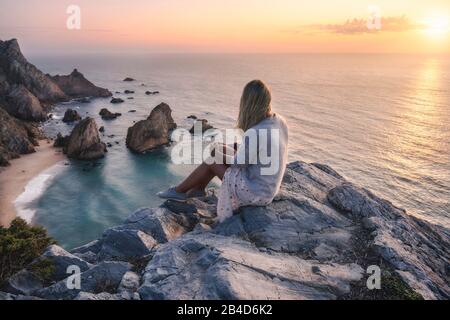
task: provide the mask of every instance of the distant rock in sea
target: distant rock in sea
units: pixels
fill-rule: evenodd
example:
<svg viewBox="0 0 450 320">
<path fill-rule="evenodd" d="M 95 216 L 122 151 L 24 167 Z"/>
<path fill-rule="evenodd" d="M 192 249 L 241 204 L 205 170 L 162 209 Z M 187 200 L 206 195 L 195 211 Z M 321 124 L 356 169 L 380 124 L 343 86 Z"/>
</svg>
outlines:
<svg viewBox="0 0 450 320">
<path fill-rule="evenodd" d="M 94 84 L 85 78 L 83 74 L 76 69 L 74 69 L 70 75 L 56 75 L 51 77 L 54 82 L 61 88 L 66 95 L 72 98 L 93 97 L 109 97 L 113 95 L 109 90 L 95 86 Z"/>
<path fill-rule="evenodd" d="M 112 98 L 110 102 L 110 103 L 115 104 L 123 103 L 124 101 L 123 99 L 119 98 Z"/>
<path fill-rule="evenodd" d="M 176 128 L 176 124 L 171 115 L 172 112 L 170 106 L 164 103 L 162 103 L 154 108 L 147 119 L 138 122 L 128 129 L 126 144 L 129 149 L 138 153 L 144 153 L 158 147 L 169 143 L 169 131 Z"/>
<path fill-rule="evenodd" d="M 131 82 L 136 80 L 130 77 L 127 77 L 122 81 L 127 82 Z"/>
<path fill-rule="evenodd" d="M 215 128 L 211 125 L 210 125 L 206 119 L 197 119 L 191 128 L 189 132 L 192 134 L 195 134 L 195 127 L 197 126 L 201 126 L 201 132 L 203 133 L 208 130 Z"/>
<path fill-rule="evenodd" d="M 159 94 L 159 91 L 146 91 L 145 94 L 148 95 L 154 95 Z"/>
<path fill-rule="evenodd" d="M 107 151 L 105 143 L 100 140 L 98 128 L 94 119 L 89 117 L 87 117 L 79 122 L 74 128 L 68 139 L 67 143 L 64 148 L 64 153 L 66 153 L 68 157 L 81 160 L 95 160 L 103 157 Z"/>
<path fill-rule="evenodd" d="M 72 109 L 68 108 L 70 109 L 67 109 L 62 120 L 65 123 L 69 123 L 81 120 L 81 117 L 76 110 Z"/>
<path fill-rule="evenodd" d="M 115 119 L 123 114 L 119 113 L 113 113 L 107 109 L 105 108 L 104 108 L 100 110 L 99 114 L 102 118 L 102 119 L 106 120 L 110 120 Z"/>
<path fill-rule="evenodd" d="M 127 94 L 134 94 L 135 92 L 136 91 L 129 90 L 125 90 L 124 93 Z"/>
</svg>

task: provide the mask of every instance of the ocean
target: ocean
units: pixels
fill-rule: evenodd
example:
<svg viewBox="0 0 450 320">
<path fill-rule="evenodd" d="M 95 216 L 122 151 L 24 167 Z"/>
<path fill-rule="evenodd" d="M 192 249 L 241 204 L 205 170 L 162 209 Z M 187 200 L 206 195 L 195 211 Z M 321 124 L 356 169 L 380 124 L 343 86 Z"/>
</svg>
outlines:
<svg viewBox="0 0 450 320">
<path fill-rule="evenodd" d="M 44 125 L 44 130 L 53 137 L 58 132 L 69 133 L 73 126 L 62 123 L 61 119 L 66 108 L 76 108 L 81 115 L 94 117 L 98 125 L 106 127 L 103 141 L 113 144 L 106 157 L 94 163 L 67 160 L 48 170 L 31 182 L 16 204 L 21 215 L 47 228 L 50 234 L 63 246 L 69 249 L 99 237 L 105 228 L 119 224 L 137 208 L 158 206 L 161 202 L 154 193 L 176 183 L 193 168 L 171 164 L 170 147 L 144 155 L 131 154 L 125 147 L 126 129 L 136 121 L 146 118 L 153 107 L 162 102 L 169 103 L 178 126 L 189 129 L 193 121 L 185 118 L 191 114 L 207 119 L 215 127 L 221 129 L 234 127 L 241 93 L 246 82 L 258 78 L 264 80 L 272 89 L 274 110 L 285 117 L 290 128 L 289 159 L 328 164 L 348 179 L 403 208 L 410 214 L 444 226 L 450 227 L 450 56 L 321 54 L 277 55 L 161 54 L 99 55 L 32 56 L 28 59 L 47 74 L 67 74 L 76 68 L 97 85 L 116 91 L 133 90 L 135 94 L 113 94 L 124 99 L 125 103 L 112 106 L 107 99 L 98 99 L 86 104 L 73 102 L 58 105 L 53 109 L 54 118 Z M 103 121 L 97 113 L 105 107 L 114 112 L 122 112 L 122 117 L 112 121 Z M 146 90 L 159 91 L 159 95 L 145 96 Z M 122 82 L 128 76 L 134 78 L 135 82 Z"/>
</svg>

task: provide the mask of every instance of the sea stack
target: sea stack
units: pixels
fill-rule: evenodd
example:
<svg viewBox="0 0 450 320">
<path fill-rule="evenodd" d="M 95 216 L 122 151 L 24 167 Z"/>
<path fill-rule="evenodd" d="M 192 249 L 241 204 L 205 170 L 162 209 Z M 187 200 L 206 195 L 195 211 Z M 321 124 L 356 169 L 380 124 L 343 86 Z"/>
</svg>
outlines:
<svg viewBox="0 0 450 320">
<path fill-rule="evenodd" d="M 69 123 L 81 120 L 81 116 L 79 115 L 77 111 L 69 108 L 70 109 L 67 109 L 62 120 L 65 123 Z"/>
<path fill-rule="evenodd" d="M 154 149 L 158 147 L 169 143 L 169 131 L 175 129 L 177 125 L 174 121 L 171 115 L 172 111 L 168 104 L 162 103 L 154 108 L 147 119 L 138 122 L 128 129 L 126 144 L 128 148 L 134 152 L 143 153 Z"/>
<path fill-rule="evenodd" d="M 97 97 L 109 97 L 113 94 L 107 89 L 95 86 L 94 84 L 85 78 L 83 74 L 76 69 L 74 69 L 70 75 L 57 75 L 51 77 L 54 82 L 63 90 L 66 95 L 72 98 Z"/>
<path fill-rule="evenodd" d="M 97 124 L 93 118 L 87 117 L 78 123 L 73 130 L 67 141 L 67 145 L 63 148 L 68 157 L 81 160 L 95 160 L 103 157 L 107 151 L 106 146 L 100 139 Z"/>
</svg>

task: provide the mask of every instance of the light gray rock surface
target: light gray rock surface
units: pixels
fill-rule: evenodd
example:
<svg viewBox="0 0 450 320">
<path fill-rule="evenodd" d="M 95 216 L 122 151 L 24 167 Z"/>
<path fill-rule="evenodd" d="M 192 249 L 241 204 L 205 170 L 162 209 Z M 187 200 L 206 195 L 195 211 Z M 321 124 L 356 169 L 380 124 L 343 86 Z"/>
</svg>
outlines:
<svg viewBox="0 0 450 320">
<path fill-rule="evenodd" d="M 68 252 L 59 246 L 57 245 L 50 245 L 43 254 L 41 258 L 50 261 L 53 267 L 52 281 L 57 281 L 61 280 L 65 278 L 69 275 L 67 272 L 69 266 L 78 266 L 82 272 L 83 272 L 91 268 L 92 266 L 91 264 L 76 256 Z"/>
<path fill-rule="evenodd" d="M 78 290 L 67 290 L 64 279 L 46 288 L 32 292 L 33 296 L 48 299 L 174 299 L 390 299 L 449 299 L 449 230 L 426 222 L 409 215 L 403 210 L 367 190 L 350 183 L 327 165 L 294 162 L 288 165 L 280 193 L 268 207 L 242 207 L 238 213 L 221 223 L 214 222 L 216 199 L 213 193 L 202 199 L 192 199 L 185 203 L 167 201 L 157 208 L 141 208 L 128 217 L 122 225 L 106 230 L 102 238 L 70 251 L 73 255 L 95 264 L 82 273 L 82 289 Z M 370 291 L 365 284 L 369 276 L 366 269 L 372 265 L 378 265 L 382 271 L 381 290 Z"/>
</svg>

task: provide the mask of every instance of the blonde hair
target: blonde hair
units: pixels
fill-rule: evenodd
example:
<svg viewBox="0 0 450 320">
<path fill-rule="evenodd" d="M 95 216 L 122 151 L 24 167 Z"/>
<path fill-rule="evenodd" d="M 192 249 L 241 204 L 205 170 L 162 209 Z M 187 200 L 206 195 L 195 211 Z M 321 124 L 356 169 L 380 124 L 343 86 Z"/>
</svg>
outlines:
<svg viewBox="0 0 450 320">
<path fill-rule="evenodd" d="M 252 127 L 267 117 L 271 112 L 271 93 L 269 88 L 260 80 L 253 80 L 246 85 L 243 92 L 240 103 L 240 109 L 237 123 L 237 127 L 245 131 Z"/>
</svg>

